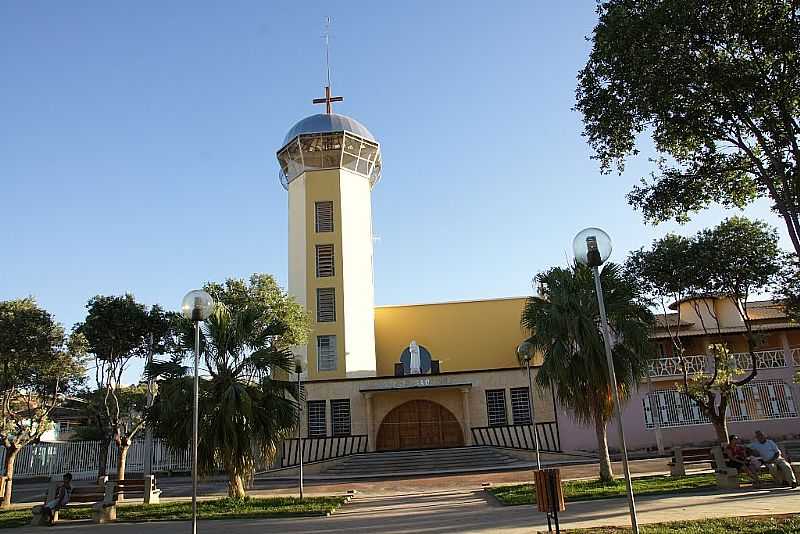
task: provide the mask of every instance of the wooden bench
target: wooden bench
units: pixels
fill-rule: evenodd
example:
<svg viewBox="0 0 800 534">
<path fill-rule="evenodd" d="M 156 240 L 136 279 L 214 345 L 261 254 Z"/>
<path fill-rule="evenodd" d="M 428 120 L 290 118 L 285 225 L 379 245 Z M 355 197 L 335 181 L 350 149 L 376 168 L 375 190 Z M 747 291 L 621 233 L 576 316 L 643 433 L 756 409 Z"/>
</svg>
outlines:
<svg viewBox="0 0 800 534">
<path fill-rule="evenodd" d="M 161 490 L 157 488 L 156 478 L 153 474 L 140 479 L 110 480 L 105 483 L 104 494 L 102 498 L 102 502 L 95 504 L 96 510 L 99 515 L 95 522 L 101 523 L 112 522 L 116 520 L 117 512 L 116 508 L 118 503 L 132 498 L 136 499 L 141 498 L 145 504 L 158 504 L 160 501 Z"/>
<path fill-rule="evenodd" d="M 739 474 L 737 470 L 726 466 L 726 459 L 721 447 L 712 447 L 712 453 L 718 466 L 715 471 L 719 488 L 739 488 Z M 779 448 L 786 459 L 790 464 L 796 476 L 800 476 L 800 441 L 787 441 L 778 444 Z M 761 474 L 766 474 L 771 473 L 768 465 L 761 465 L 760 470 Z"/>
<path fill-rule="evenodd" d="M 716 446 L 711 448 L 711 455 L 714 461 L 715 469 L 715 475 L 718 488 L 737 489 L 740 487 L 739 478 L 739 473 L 738 469 L 727 466 L 727 460 L 725 455 L 721 446 Z"/>
<path fill-rule="evenodd" d="M 156 485 L 156 478 L 153 474 L 142 478 L 136 478 L 121 480 L 110 480 L 106 482 L 102 502 L 96 503 L 94 507 L 98 515 L 95 523 L 109 523 L 117 520 L 117 504 L 130 499 L 142 499 L 143 504 L 158 504 L 161 498 L 161 491 Z"/>
<path fill-rule="evenodd" d="M 785 441 L 779 444 L 779 447 L 785 458 L 790 464 L 797 478 L 800 479 L 800 441 Z"/>
<path fill-rule="evenodd" d="M 92 504 L 93 510 L 93 522 L 99 522 L 101 513 L 96 509 L 96 505 L 102 502 L 105 494 L 105 490 L 101 485 L 79 486 L 73 485 L 69 503 L 63 508 L 76 507 L 84 507 L 88 504 Z M 38 505 L 33 507 L 32 512 L 32 520 L 31 524 L 34 526 L 44 526 L 48 524 L 48 517 L 42 513 L 43 505 Z M 64 482 L 60 478 L 57 480 L 51 479 L 48 489 L 46 500 L 48 502 L 55 499 L 57 487 Z M 53 523 L 57 522 L 59 517 L 59 510 L 53 511 Z"/>
<path fill-rule="evenodd" d="M 116 503 L 129 499 L 141 498 L 145 504 L 159 504 L 161 490 L 157 488 L 155 476 L 151 475 L 142 479 L 128 479 L 121 481 L 102 479 L 100 485 L 82 486 L 74 486 L 69 502 L 65 507 L 79 507 L 92 504 L 92 522 L 97 523 L 104 523 L 116 521 Z M 32 525 L 47 525 L 47 518 L 42 512 L 42 505 L 36 505 L 32 511 Z M 63 482 L 59 480 L 52 480 L 48 488 L 47 501 L 54 500 L 58 486 Z M 54 513 L 53 522 L 58 522 L 58 509 Z"/>
<path fill-rule="evenodd" d="M 712 469 L 716 464 L 711 452 L 711 448 L 691 448 L 673 447 L 673 456 L 669 464 L 671 476 L 686 476 L 686 466 L 691 465 L 697 465 L 708 464 Z"/>
</svg>

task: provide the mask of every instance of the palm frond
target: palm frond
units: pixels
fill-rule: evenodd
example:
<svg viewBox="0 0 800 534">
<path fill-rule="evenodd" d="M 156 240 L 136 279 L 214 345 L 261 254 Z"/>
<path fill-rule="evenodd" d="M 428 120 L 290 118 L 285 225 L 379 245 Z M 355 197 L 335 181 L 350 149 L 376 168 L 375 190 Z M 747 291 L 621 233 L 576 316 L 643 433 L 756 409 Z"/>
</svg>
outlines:
<svg viewBox="0 0 800 534">
<path fill-rule="evenodd" d="M 537 384 L 554 389 L 560 403 L 571 410 L 579 422 L 590 423 L 598 419 L 605 421 L 610 417 L 612 405 L 605 351 L 592 272 L 589 268 L 576 264 L 568 268 L 554 268 L 538 275 L 537 280 L 547 287 L 546 297 L 531 297 L 526 301 L 521 320 L 522 326 L 531 332 L 530 341 L 543 356 L 543 363 L 537 374 Z M 618 265 L 607 263 L 601 273 L 601 281 L 605 294 L 605 302 L 610 326 L 617 341 L 612 349 L 619 390 L 625 399 L 644 375 L 649 351 L 648 330 L 652 316 L 634 284 L 624 276 Z"/>
</svg>

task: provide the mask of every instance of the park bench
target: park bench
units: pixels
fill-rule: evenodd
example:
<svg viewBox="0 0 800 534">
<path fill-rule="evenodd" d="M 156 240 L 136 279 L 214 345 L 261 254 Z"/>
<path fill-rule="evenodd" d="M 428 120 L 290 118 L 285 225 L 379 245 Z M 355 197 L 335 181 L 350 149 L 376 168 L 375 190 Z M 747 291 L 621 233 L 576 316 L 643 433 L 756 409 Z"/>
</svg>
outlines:
<svg viewBox="0 0 800 534">
<path fill-rule="evenodd" d="M 137 499 L 141 498 L 144 504 L 159 504 L 161 491 L 157 487 L 155 475 L 149 475 L 141 479 L 109 480 L 105 483 L 104 494 L 101 501 L 95 504 L 94 507 L 99 516 L 95 522 L 103 523 L 116 521 L 116 507 L 118 503 L 132 498 Z"/>
<path fill-rule="evenodd" d="M 716 446 L 711 448 L 711 455 L 714 461 L 715 469 L 715 475 L 718 488 L 737 489 L 740 487 L 739 480 L 739 471 L 735 468 L 728 467 L 726 464 L 726 458 L 721 446 Z"/>
<path fill-rule="evenodd" d="M 779 446 L 784 456 L 791 466 L 797 478 L 800 478 L 800 441 L 785 441 L 779 444 Z"/>
<path fill-rule="evenodd" d="M 69 502 L 65 508 L 76 507 L 84 507 L 88 504 L 93 505 L 93 522 L 100 522 L 100 512 L 94 508 L 98 502 L 102 502 L 105 494 L 105 490 L 102 485 L 78 486 L 73 484 L 73 488 Z M 42 512 L 43 505 L 35 505 L 32 510 L 32 526 L 43 526 L 47 524 L 47 518 Z M 57 488 L 63 482 L 60 478 L 56 480 L 51 479 L 48 489 L 46 500 L 47 502 L 55 498 Z M 59 511 L 55 510 L 53 517 L 53 523 L 57 522 L 59 517 Z"/>
<path fill-rule="evenodd" d="M 721 447 L 714 447 L 711 452 L 716 461 L 717 468 L 715 470 L 718 486 L 722 488 L 739 488 L 739 475 L 736 469 L 727 467 L 725 464 L 726 460 Z M 784 456 L 791 466 L 794 471 L 796 476 L 800 476 L 800 441 L 786 441 L 778 444 L 778 445 Z M 769 467 L 765 465 L 761 465 L 761 472 L 765 474 L 770 472 Z"/>
<path fill-rule="evenodd" d="M 128 479 L 120 481 L 103 479 L 101 485 L 81 486 L 74 486 L 69 502 L 66 507 L 81 507 L 91 504 L 92 510 L 92 520 L 95 524 L 116 521 L 116 503 L 129 499 L 141 498 L 145 504 L 157 504 L 160 499 L 161 490 L 157 488 L 155 476 L 151 475 L 140 479 Z M 32 509 L 33 520 L 32 525 L 46 525 L 46 518 L 42 513 L 42 505 L 37 505 Z M 58 485 L 62 483 L 61 480 L 52 480 L 48 489 L 47 501 L 54 499 Z M 54 522 L 58 522 L 58 510 L 54 515 Z"/>
<path fill-rule="evenodd" d="M 713 469 L 715 462 L 711 452 L 711 448 L 692 448 L 674 447 L 672 459 L 668 464 L 670 468 L 671 476 L 686 476 L 686 466 L 691 466 L 707 464 Z"/>
</svg>

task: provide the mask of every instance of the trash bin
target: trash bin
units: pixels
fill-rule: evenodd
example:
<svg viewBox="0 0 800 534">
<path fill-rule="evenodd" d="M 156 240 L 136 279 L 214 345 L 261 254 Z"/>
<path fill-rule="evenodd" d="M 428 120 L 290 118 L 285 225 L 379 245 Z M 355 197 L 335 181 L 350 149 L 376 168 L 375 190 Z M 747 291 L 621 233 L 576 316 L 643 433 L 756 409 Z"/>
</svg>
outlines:
<svg viewBox="0 0 800 534">
<path fill-rule="evenodd" d="M 560 471 L 557 469 L 534 470 L 534 481 L 536 493 L 536 499 L 538 510 L 547 514 L 548 524 L 548 529 L 552 531 L 551 522 L 551 518 L 555 521 L 556 532 L 560 532 L 560 527 L 557 513 L 565 510 L 563 491 L 561 483 Z"/>
</svg>

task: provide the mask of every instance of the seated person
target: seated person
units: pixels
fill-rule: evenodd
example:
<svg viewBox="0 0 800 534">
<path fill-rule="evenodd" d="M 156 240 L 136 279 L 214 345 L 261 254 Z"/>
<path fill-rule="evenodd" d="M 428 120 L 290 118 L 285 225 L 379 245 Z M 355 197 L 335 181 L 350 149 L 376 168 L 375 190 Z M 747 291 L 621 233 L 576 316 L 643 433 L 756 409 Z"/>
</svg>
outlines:
<svg viewBox="0 0 800 534">
<path fill-rule="evenodd" d="M 760 483 L 758 476 L 759 474 L 760 462 L 758 458 L 749 455 L 747 450 L 742 444 L 738 435 L 731 435 L 729 441 L 724 450 L 727 460 L 725 466 L 736 469 L 741 473 L 745 473 L 752 479 L 754 486 L 759 487 Z"/>
<path fill-rule="evenodd" d="M 797 487 L 797 481 L 791 466 L 782 456 L 781 452 L 774 441 L 768 439 L 760 430 L 755 432 L 756 440 L 750 443 L 748 448 L 757 453 L 761 462 L 768 467 L 773 477 L 779 484 L 781 483 L 785 486 Z"/>
<path fill-rule="evenodd" d="M 54 519 L 55 512 L 69 503 L 70 498 L 72 491 L 71 481 L 72 477 L 71 473 L 65 473 L 63 476 L 63 481 L 56 490 L 55 498 L 45 503 L 42 508 L 42 513 L 46 515 L 49 523 L 52 524 Z"/>
</svg>

